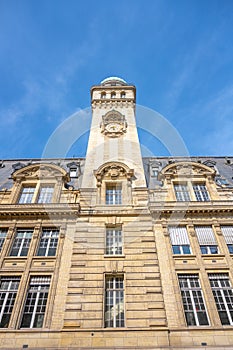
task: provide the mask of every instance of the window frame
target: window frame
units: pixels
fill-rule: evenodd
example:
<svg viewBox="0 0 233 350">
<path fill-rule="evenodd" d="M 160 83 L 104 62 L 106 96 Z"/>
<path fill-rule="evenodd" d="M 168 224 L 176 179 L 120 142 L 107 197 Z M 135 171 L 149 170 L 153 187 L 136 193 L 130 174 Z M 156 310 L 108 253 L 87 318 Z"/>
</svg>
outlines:
<svg viewBox="0 0 233 350">
<path fill-rule="evenodd" d="M 53 201 L 54 189 L 54 185 L 44 184 L 40 184 L 37 197 L 36 199 L 36 203 L 41 204 L 45 204 L 52 203 Z M 46 191 L 43 191 L 44 190 Z"/>
<path fill-rule="evenodd" d="M 31 276 L 29 282 L 22 312 L 22 315 L 20 325 L 20 329 L 34 329 L 43 328 L 44 323 L 47 310 L 49 297 L 49 293 L 51 288 L 51 276 L 46 275 L 42 276 L 40 275 L 38 276 Z M 36 321 L 41 323 L 39 327 L 35 326 L 36 316 L 37 314 L 42 315 L 42 319 Z M 28 314 L 29 327 L 22 323 Z M 45 304 L 39 303 L 39 299 L 40 300 L 44 301 L 44 293 L 46 296 L 46 300 Z M 37 313 L 38 307 L 43 310 L 44 308 L 44 312 Z M 33 306 L 31 302 L 34 298 L 35 302 Z M 26 312 L 27 308 L 28 310 L 33 312 Z M 38 281 L 41 278 L 42 282 Z M 33 285 L 33 280 L 35 281 Z M 35 295 L 33 299 L 33 294 Z M 44 288 L 43 290 L 43 286 L 45 286 Z M 44 283 L 43 281 L 44 278 Z"/>
<path fill-rule="evenodd" d="M 223 234 L 224 240 L 227 246 L 229 254 L 233 254 L 233 225 L 222 225 L 220 226 L 221 230 L 222 234 Z"/>
<path fill-rule="evenodd" d="M 54 196 L 55 190 L 55 183 L 51 182 L 47 182 L 39 181 L 36 183 L 22 183 L 21 189 L 18 198 L 17 203 L 20 204 L 48 204 L 53 203 Z M 48 189 L 50 188 L 52 189 L 52 193 L 50 196 L 50 201 L 40 201 L 40 199 L 41 191 L 44 189 Z M 32 195 L 30 198 L 30 200 L 24 201 L 21 200 L 23 193 L 24 189 L 28 189 L 26 188 L 33 188 L 34 190 Z"/>
<path fill-rule="evenodd" d="M 175 194 L 176 200 L 179 202 L 187 202 L 191 201 L 190 191 L 189 188 L 188 183 L 182 182 L 184 183 L 174 183 L 173 186 Z M 184 186 L 185 188 L 185 189 L 183 188 Z"/>
<path fill-rule="evenodd" d="M 122 205 L 122 183 L 120 182 L 106 182 L 105 185 L 105 204 L 108 205 Z"/>
<path fill-rule="evenodd" d="M 4 246 L 5 241 L 7 236 L 8 230 L 7 228 L 0 228 L 0 255 L 2 251 Z"/>
<path fill-rule="evenodd" d="M 220 321 L 223 326 L 228 325 L 233 325 L 233 289 L 231 285 L 231 282 L 228 274 L 226 273 L 209 273 L 208 275 L 209 281 L 215 302 Z M 227 315 L 228 323 L 223 323 L 222 319 L 223 313 L 224 311 L 225 313 L 225 318 Z M 226 281 L 226 279 L 229 285 L 225 286 L 221 285 L 220 281 Z M 213 285 L 212 281 L 216 281 L 217 285 Z M 229 303 L 228 304 L 227 299 L 229 299 Z M 230 305 L 232 306 L 230 309 L 229 306 Z M 222 317 L 220 313 L 220 312 L 222 312 Z"/>
<path fill-rule="evenodd" d="M 184 314 L 186 321 L 187 326 L 201 327 L 204 326 L 210 326 L 210 323 L 206 306 L 205 301 L 198 274 L 178 274 L 178 281 L 183 308 Z M 201 312 L 205 319 L 206 323 L 200 324 L 201 316 Z M 186 279 L 186 286 L 181 286 L 181 279 Z M 203 308 L 198 308 L 202 305 Z M 196 281 L 196 285 L 195 282 L 193 282 Z"/>
<path fill-rule="evenodd" d="M 169 234 L 172 251 L 174 255 L 191 255 L 192 253 L 188 232 L 186 227 L 184 226 L 176 226 L 178 227 L 172 226 L 168 226 L 168 232 Z M 177 239 L 176 240 L 175 235 L 178 236 L 179 234 L 179 239 Z M 188 247 L 188 253 L 186 250 L 185 252 L 185 247 Z"/>
<path fill-rule="evenodd" d="M 34 230 L 30 228 L 22 229 L 18 227 L 15 233 L 13 241 L 10 249 L 9 256 L 14 257 L 27 257 L 30 247 Z M 15 248 L 15 251 L 18 247 L 18 251 L 16 255 L 15 254 L 13 255 L 12 253 Z M 25 250 L 25 254 L 22 255 L 23 248 Z M 18 235 L 20 236 L 20 233 L 24 235 L 21 237 L 18 237 Z M 28 237 L 26 236 L 29 235 Z"/>
<path fill-rule="evenodd" d="M 176 182 L 178 181 L 173 181 L 173 189 L 175 196 L 176 201 L 179 202 L 207 202 L 211 201 L 211 197 L 208 189 L 207 182 L 208 181 L 196 181 L 186 180 L 188 181 L 184 181 Z M 186 189 L 185 189 L 181 187 L 186 187 Z"/>
<path fill-rule="evenodd" d="M 125 327 L 125 282 L 124 275 L 105 275 L 104 308 L 104 328 L 121 328 Z M 108 288 L 109 280 L 112 280 L 112 288 Z M 117 288 L 117 279 L 119 281 L 121 288 Z M 119 320 L 116 319 L 118 314 L 120 309 L 120 315 Z M 117 303 L 118 298 L 120 301 L 120 303 Z M 124 310 L 121 310 L 122 305 Z M 123 319 L 121 316 L 123 313 Z M 110 313 L 110 318 L 108 317 Z M 110 301 L 110 303 L 107 302 Z"/>
<path fill-rule="evenodd" d="M 107 226 L 105 232 L 105 255 L 110 256 L 114 256 L 123 255 L 123 236 L 122 227 L 120 226 Z M 114 251 L 115 249 L 115 253 Z"/>
<path fill-rule="evenodd" d="M 18 204 L 30 204 L 34 202 L 34 200 L 36 189 L 36 184 L 32 185 L 34 184 L 29 185 L 31 184 L 25 185 L 27 184 L 23 185 L 22 185 L 18 200 Z M 30 189 L 32 190 L 33 188 L 33 191 L 28 192 L 30 193 L 25 193 L 23 192 Z M 24 198 L 25 195 L 25 200 Z M 29 201 L 28 199 L 29 196 Z"/>
<path fill-rule="evenodd" d="M 36 256 L 43 257 L 55 257 L 57 253 L 57 251 L 59 240 L 59 234 L 60 236 L 59 228 L 42 228 L 42 229 L 38 246 Z M 53 249 L 55 249 L 55 254 L 50 256 L 49 251 Z M 45 254 L 39 254 L 39 251 L 45 249 Z M 43 237 L 44 233 L 46 235 L 47 232 L 49 232 L 49 236 L 47 237 Z M 53 237 L 52 237 L 52 232 L 55 232 L 57 236 Z M 55 244 L 55 247 L 50 248 L 52 247 L 50 246 L 54 244 Z M 46 242 L 46 246 L 43 247 L 43 246 Z"/>
<path fill-rule="evenodd" d="M 20 282 L 20 276 L 0 276 L 0 297 L 2 308 L 1 306 L 0 313 L 0 329 L 3 329 L 8 328 L 10 323 L 15 304 L 15 302 L 19 288 Z M 2 280 L 8 281 L 11 283 L 6 287 L 8 288 L 2 288 Z M 7 324 L 2 325 L 2 320 L 3 322 L 4 315 L 8 315 L 8 319 L 6 319 Z M 17 283 L 17 287 L 16 289 L 16 285 Z"/>
<path fill-rule="evenodd" d="M 192 182 L 192 186 L 194 194 L 195 195 L 196 201 L 201 202 L 209 202 L 210 200 L 209 192 L 208 191 L 207 187 L 205 183 L 199 182 L 198 183 Z"/>
<path fill-rule="evenodd" d="M 211 225 L 197 225 L 195 226 L 194 227 L 195 231 L 198 241 L 200 249 L 202 255 L 211 255 L 218 254 L 220 253 L 218 244 L 216 238 L 215 233 Z M 206 232 L 201 232 L 202 229 L 204 231 L 206 228 Z M 209 229 L 209 233 L 208 231 Z"/>
</svg>

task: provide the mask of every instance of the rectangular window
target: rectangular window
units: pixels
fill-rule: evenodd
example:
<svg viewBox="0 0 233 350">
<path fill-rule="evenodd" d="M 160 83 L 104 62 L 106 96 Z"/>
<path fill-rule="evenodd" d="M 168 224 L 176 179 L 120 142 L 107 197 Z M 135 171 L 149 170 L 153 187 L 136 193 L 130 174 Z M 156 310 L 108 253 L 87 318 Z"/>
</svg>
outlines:
<svg viewBox="0 0 233 350">
<path fill-rule="evenodd" d="M 19 204 L 33 203 L 32 202 L 32 201 L 35 191 L 35 186 L 30 186 L 32 187 L 23 187 L 21 193 L 19 200 Z"/>
<path fill-rule="evenodd" d="M 193 188 L 196 198 L 197 201 L 208 201 L 210 200 L 208 192 L 206 187 L 205 184 L 193 184 Z"/>
<path fill-rule="evenodd" d="M 46 228 L 48 229 L 43 229 L 42 232 L 40 241 L 37 255 L 40 256 L 55 256 L 58 243 L 59 231 L 56 229 L 52 229 Z"/>
<path fill-rule="evenodd" d="M 106 276 L 105 302 L 105 327 L 124 327 L 124 281 L 123 276 L 114 277 L 112 276 Z"/>
<path fill-rule="evenodd" d="M 0 328 L 7 328 L 9 325 L 10 319 L 13 309 L 17 293 L 18 288 L 20 281 L 20 277 L 1 277 L 0 280 Z"/>
<path fill-rule="evenodd" d="M 21 328 L 39 328 L 43 327 L 43 323 L 46 309 L 46 305 L 47 303 L 50 284 L 50 277 L 42 277 L 39 276 L 31 278 L 24 307 L 23 315 L 21 324 Z"/>
<path fill-rule="evenodd" d="M 214 233 L 211 226 L 196 226 L 195 229 L 198 239 L 202 255 L 203 254 L 218 254 L 218 247 L 216 242 Z"/>
<path fill-rule="evenodd" d="M 121 227 L 115 228 L 107 228 L 106 231 L 106 254 L 111 255 L 117 255 L 122 254 L 122 232 Z"/>
<path fill-rule="evenodd" d="M 168 229 L 171 241 L 173 252 L 173 254 L 191 254 L 190 245 L 190 244 L 187 231 L 185 227 L 169 227 Z"/>
<path fill-rule="evenodd" d="M 210 283 L 214 297 L 217 308 L 222 325 L 233 325 L 233 292 L 229 279 L 228 274 L 209 274 L 209 277 Z"/>
<path fill-rule="evenodd" d="M 75 166 L 75 168 L 70 168 L 70 172 L 69 173 L 71 178 L 76 177 L 78 177 L 78 170 Z"/>
<path fill-rule="evenodd" d="M 39 192 L 39 194 L 37 202 L 40 203 L 51 203 L 52 201 L 53 194 L 54 190 L 54 187 L 52 186 L 41 186 Z"/>
<path fill-rule="evenodd" d="M 122 203 L 122 190 L 121 185 L 117 184 L 107 184 L 106 187 L 106 204 L 111 205 L 123 204 Z"/>
<path fill-rule="evenodd" d="M 15 236 L 13 244 L 11 249 L 10 256 L 27 256 L 31 240 L 33 232 L 33 230 L 29 229 L 18 229 Z"/>
<path fill-rule="evenodd" d="M 186 321 L 188 326 L 194 326 L 209 325 L 208 317 L 207 316 L 206 309 L 202 292 L 199 280 L 198 275 L 190 275 L 178 275 L 179 282 L 181 293 Z"/>
<path fill-rule="evenodd" d="M 221 226 L 221 229 L 224 237 L 230 254 L 233 254 L 233 226 Z"/>
<path fill-rule="evenodd" d="M 175 184 L 174 187 L 175 192 L 177 201 L 190 201 L 190 197 L 188 187 L 186 184 Z"/>
<path fill-rule="evenodd" d="M 1 251 L 3 246 L 7 233 L 7 229 L 0 229 L 0 253 Z"/>
</svg>

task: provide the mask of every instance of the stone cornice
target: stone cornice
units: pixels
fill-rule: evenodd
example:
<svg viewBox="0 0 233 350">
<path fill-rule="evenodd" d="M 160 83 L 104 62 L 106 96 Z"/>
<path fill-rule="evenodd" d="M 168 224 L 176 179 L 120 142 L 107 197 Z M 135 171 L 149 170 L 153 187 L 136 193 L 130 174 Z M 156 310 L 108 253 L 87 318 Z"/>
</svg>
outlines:
<svg viewBox="0 0 233 350">
<path fill-rule="evenodd" d="M 80 209 L 80 205 L 78 204 L 58 203 L 60 204 L 6 204 L 0 205 L 0 217 L 12 217 L 16 218 L 18 216 L 26 216 L 24 217 L 33 216 L 56 216 L 71 217 L 69 216 L 75 217 L 79 215 Z"/>
<path fill-rule="evenodd" d="M 155 202 L 150 202 L 149 207 L 149 208 L 151 212 L 170 213 L 178 212 L 183 213 L 221 213 L 232 212 L 233 214 L 233 201 L 218 201 L 200 202 L 196 202 L 192 201 L 188 202 L 179 202 L 175 201 L 163 202 L 157 202 L 153 201 Z"/>
</svg>

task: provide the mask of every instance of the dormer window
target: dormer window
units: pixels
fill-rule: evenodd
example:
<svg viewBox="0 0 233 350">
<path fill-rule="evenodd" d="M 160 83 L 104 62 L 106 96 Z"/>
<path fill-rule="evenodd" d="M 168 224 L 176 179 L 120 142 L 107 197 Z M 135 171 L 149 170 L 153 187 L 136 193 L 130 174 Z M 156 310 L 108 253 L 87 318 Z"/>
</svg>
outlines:
<svg viewBox="0 0 233 350">
<path fill-rule="evenodd" d="M 165 186 L 167 186 L 171 200 L 184 201 L 192 201 L 205 202 L 216 199 L 216 193 L 212 191 L 213 188 L 215 175 L 216 173 L 214 169 L 200 163 L 190 162 L 174 162 L 169 164 L 164 168 L 163 168 L 159 174 L 160 179 L 164 182 Z"/>
<path fill-rule="evenodd" d="M 118 162 L 109 162 L 102 165 L 98 170 L 94 171 L 96 177 L 98 190 L 97 193 L 97 203 L 104 205 L 115 205 L 130 204 L 132 199 L 131 196 L 131 187 L 132 179 L 134 176 L 134 170 L 129 168 L 125 164 Z"/>
<path fill-rule="evenodd" d="M 69 167 L 69 172 L 70 178 L 77 178 L 79 176 L 80 172 L 80 163 L 78 162 L 72 162 L 68 164 L 67 165 L 68 169 Z"/>
<path fill-rule="evenodd" d="M 47 203 L 51 203 L 59 201 L 62 188 L 70 179 L 66 171 L 59 166 L 52 164 L 41 164 L 35 163 L 15 171 L 12 175 L 12 177 L 15 183 L 14 188 L 12 192 L 12 202 L 21 204 L 40 203 L 38 204 Z"/>
<path fill-rule="evenodd" d="M 151 170 L 151 176 L 156 177 L 157 179 L 158 175 L 158 168 L 154 167 L 152 167 Z"/>
<path fill-rule="evenodd" d="M 73 178 L 77 177 L 77 168 L 70 168 L 70 177 Z"/>
<path fill-rule="evenodd" d="M 122 204 L 122 188 L 121 184 L 117 183 L 108 183 L 110 184 L 106 184 L 106 204 L 111 205 L 117 205 Z"/>
</svg>

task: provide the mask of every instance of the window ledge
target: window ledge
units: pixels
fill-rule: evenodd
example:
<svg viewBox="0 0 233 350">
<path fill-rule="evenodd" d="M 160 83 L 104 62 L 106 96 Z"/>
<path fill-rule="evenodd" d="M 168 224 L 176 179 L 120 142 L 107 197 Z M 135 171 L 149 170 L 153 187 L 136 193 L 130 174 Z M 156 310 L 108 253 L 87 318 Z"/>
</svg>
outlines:
<svg viewBox="0 0 233 350">
<path fill-rule="evenodd" d="M 212 259 L 213 257 L 217 258 L 219 258 L 217 257 L 222 258 L 226 256 L 223 254 L 201 254 L 201 257 L 207 258 L 205 257 L 210 258 Z"/>
<path fill-rule="evenodd" d="M 178 259 L 185 259 L 183 258 L 187 259 L 191 259 L 196 258 L 196 255 L 192 254 L 173 254 L 173 258 Z"/>
<path fill-rule="evenodd" d="M 112 255 L 104 254 L 104 258 L 108 258 L 112 259 L 117 258 L 125 258 L 125 255 L 120 254 L 122 255 Z"/>
</svg>

